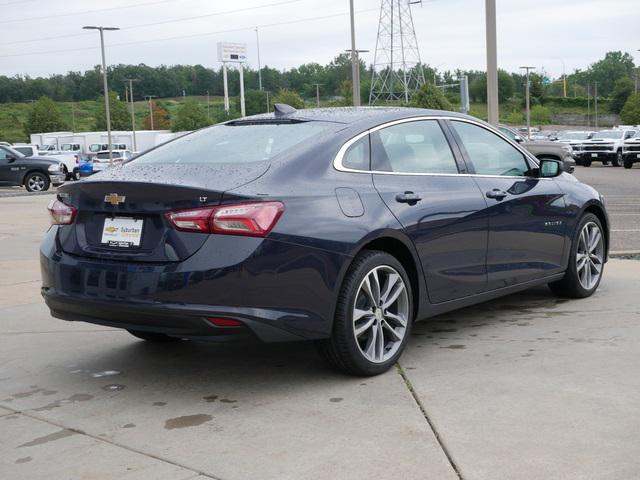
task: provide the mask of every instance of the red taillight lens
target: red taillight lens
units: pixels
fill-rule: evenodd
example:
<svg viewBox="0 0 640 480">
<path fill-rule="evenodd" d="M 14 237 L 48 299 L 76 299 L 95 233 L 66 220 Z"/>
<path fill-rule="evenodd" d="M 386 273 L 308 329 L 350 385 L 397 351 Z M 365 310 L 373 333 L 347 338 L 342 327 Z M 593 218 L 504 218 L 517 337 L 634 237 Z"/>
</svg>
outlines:
<svg viewBox="0 0 640 480">
<path fill-rule="evenodd" d="M 280 202 L 260 202 L 256 203 L 235 204 L 187 210 L 168 212 L 165 217 L 177 230 L 181 231 L 264 237 L 271 231 L 284 211 L 284 205 Z"/>
<path fill-rule="evenodd" d="M 75 218 L 77 211 L 77 209 L 62 202 L 56 199 L 50 202 L 47 208 L 51 216 L 51 223 L 54 225 L 63 225 L 72 224 Z"/>
<path fill-rule="evenodd" d="M 238 321 L 238 320 L 226 318 L 208 317 L 207 320 L 216 326 L 221 327 L 238 327 L 243 326 L 242 322 Z"/>
</svg>

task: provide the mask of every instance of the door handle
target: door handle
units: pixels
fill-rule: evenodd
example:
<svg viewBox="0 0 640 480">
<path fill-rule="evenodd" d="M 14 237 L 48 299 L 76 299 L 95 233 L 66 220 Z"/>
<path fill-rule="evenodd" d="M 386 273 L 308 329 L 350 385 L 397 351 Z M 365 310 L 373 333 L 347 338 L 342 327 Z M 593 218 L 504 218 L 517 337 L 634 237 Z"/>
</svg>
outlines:
<svg viewBox="0 0 640 480">
<path fill-rule="evenodd" d="M 405 192 L 401 194 L 397 194 L 395 198 L 397 202 L 402 203 L 406 203 L 410 205 L 414 205 L 421 200 L 421 197 L 413 192 L 409 191 L 405 191 Z"/>
<path fill-rule="evenodd" d="M 498 200 L 503 200 L 508 194 L 504 191 L 496 188 L 486 192 L 486 197 Z"/>
</svg>

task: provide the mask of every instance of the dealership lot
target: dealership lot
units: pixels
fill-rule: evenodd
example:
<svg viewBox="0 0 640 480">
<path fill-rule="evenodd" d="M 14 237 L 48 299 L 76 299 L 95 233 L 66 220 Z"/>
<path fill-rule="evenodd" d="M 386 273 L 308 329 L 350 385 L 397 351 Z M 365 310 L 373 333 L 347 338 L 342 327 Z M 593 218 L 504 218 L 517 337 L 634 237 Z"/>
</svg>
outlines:
<svg viewBox="0 0 640 480">
<path fill-rule="evenodd" d="M 185 342 L 169 346 L 149 346 L 118 330 L 53 320 L 40 299 L 38 245 L 48 222 L 45 207 L 52 195 L 0 197 L 0 437 L 0 477 L 5 478 L 217 478 L 221 479 L 378 478 L 488 479 L 503 478 L 633 478 L 638 470 L 637 433 L 640 429 L 640 379 L 637 354 L 640 343 L 640 261 L 613 259 L 607 266 L 601 289 L 591 298 L 580 301 L 555 299 L 544 287 L 419 323 L 398 368 L 376 378 L 347 378 L 327 369 L 308 344 L 260 345 L 210 345 Z M 606 197 L 612 224 L 612 250 L 624 252 L 640 251 L 640 170 L 596 166 L 577 169 L 577 177 L 599 189 Z"/>
</svg>

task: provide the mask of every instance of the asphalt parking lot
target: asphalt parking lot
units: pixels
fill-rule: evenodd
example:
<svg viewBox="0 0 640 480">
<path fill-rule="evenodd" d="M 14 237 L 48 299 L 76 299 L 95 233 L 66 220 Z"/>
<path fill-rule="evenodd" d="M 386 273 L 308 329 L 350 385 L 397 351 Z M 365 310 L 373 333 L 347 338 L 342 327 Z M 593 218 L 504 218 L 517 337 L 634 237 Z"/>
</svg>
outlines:
<svg viewBox="0 0 640 480">
<path fill-rule="evenodd" d="M 337 478 L 468 479 L 623 479 L 636 478 L 640 467 L 640 368 L 637 360 L 640 343 L 640 261 L 612 259 L 607 265 L 601 287 L 593 297 L 580 301 L 556 299 L 543 287 L 419 323 L 398 368 L 378 377 L 366 379 L 345 377 L 327 369 L 309 344 L 249 345 L 213 345 L 184 342 L 169 346 L 152 346 L 115 329 L 52 320 L 40 297 L 38 246 L 48 222 L 45 207 L 52 195 L 0 197 L 0 478 L 247 479 L 333 479 Z M 577 177 L 601 190 L 606 197 L 613 227 L 613 250 L 640 251 L 640 169 L 627 170 L 595 166 L 588 169 L 577 167 Z"/>
</svg>

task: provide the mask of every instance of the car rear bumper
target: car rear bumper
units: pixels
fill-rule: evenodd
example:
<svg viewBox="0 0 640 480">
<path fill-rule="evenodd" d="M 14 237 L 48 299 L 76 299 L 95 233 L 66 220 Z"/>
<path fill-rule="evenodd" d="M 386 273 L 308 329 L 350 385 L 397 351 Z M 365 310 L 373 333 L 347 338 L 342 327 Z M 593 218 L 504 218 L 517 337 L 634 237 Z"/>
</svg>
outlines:
<svg viewBox="0 0 640 480">
<path fill-rule="evenodd" d="M 48 232 L 41 246 L 40 258 L 43 283 L 42 294 L 54 317 L 72 321 L 82 321 L 121 328 L 143 330 L 185 337 L 197 337 L 216 340 L 226 337 L 255 337 L 266 342 L 327 338 L 331 332 L 336 298 L 341 276 L 350 257 L 319 249 L 271 240 L 242 237 L 232 238 L 236 248 L 224 254 L 217 252 L 205 244 L 199 251 L 184 261 L 167 263 L 138 263 L 77 256 L 62 252 L 56 241 L 56 226 Z M 225 318 L 241 321 L 242 327 L 216 327 L 207 318 Z"/>
</svg>

